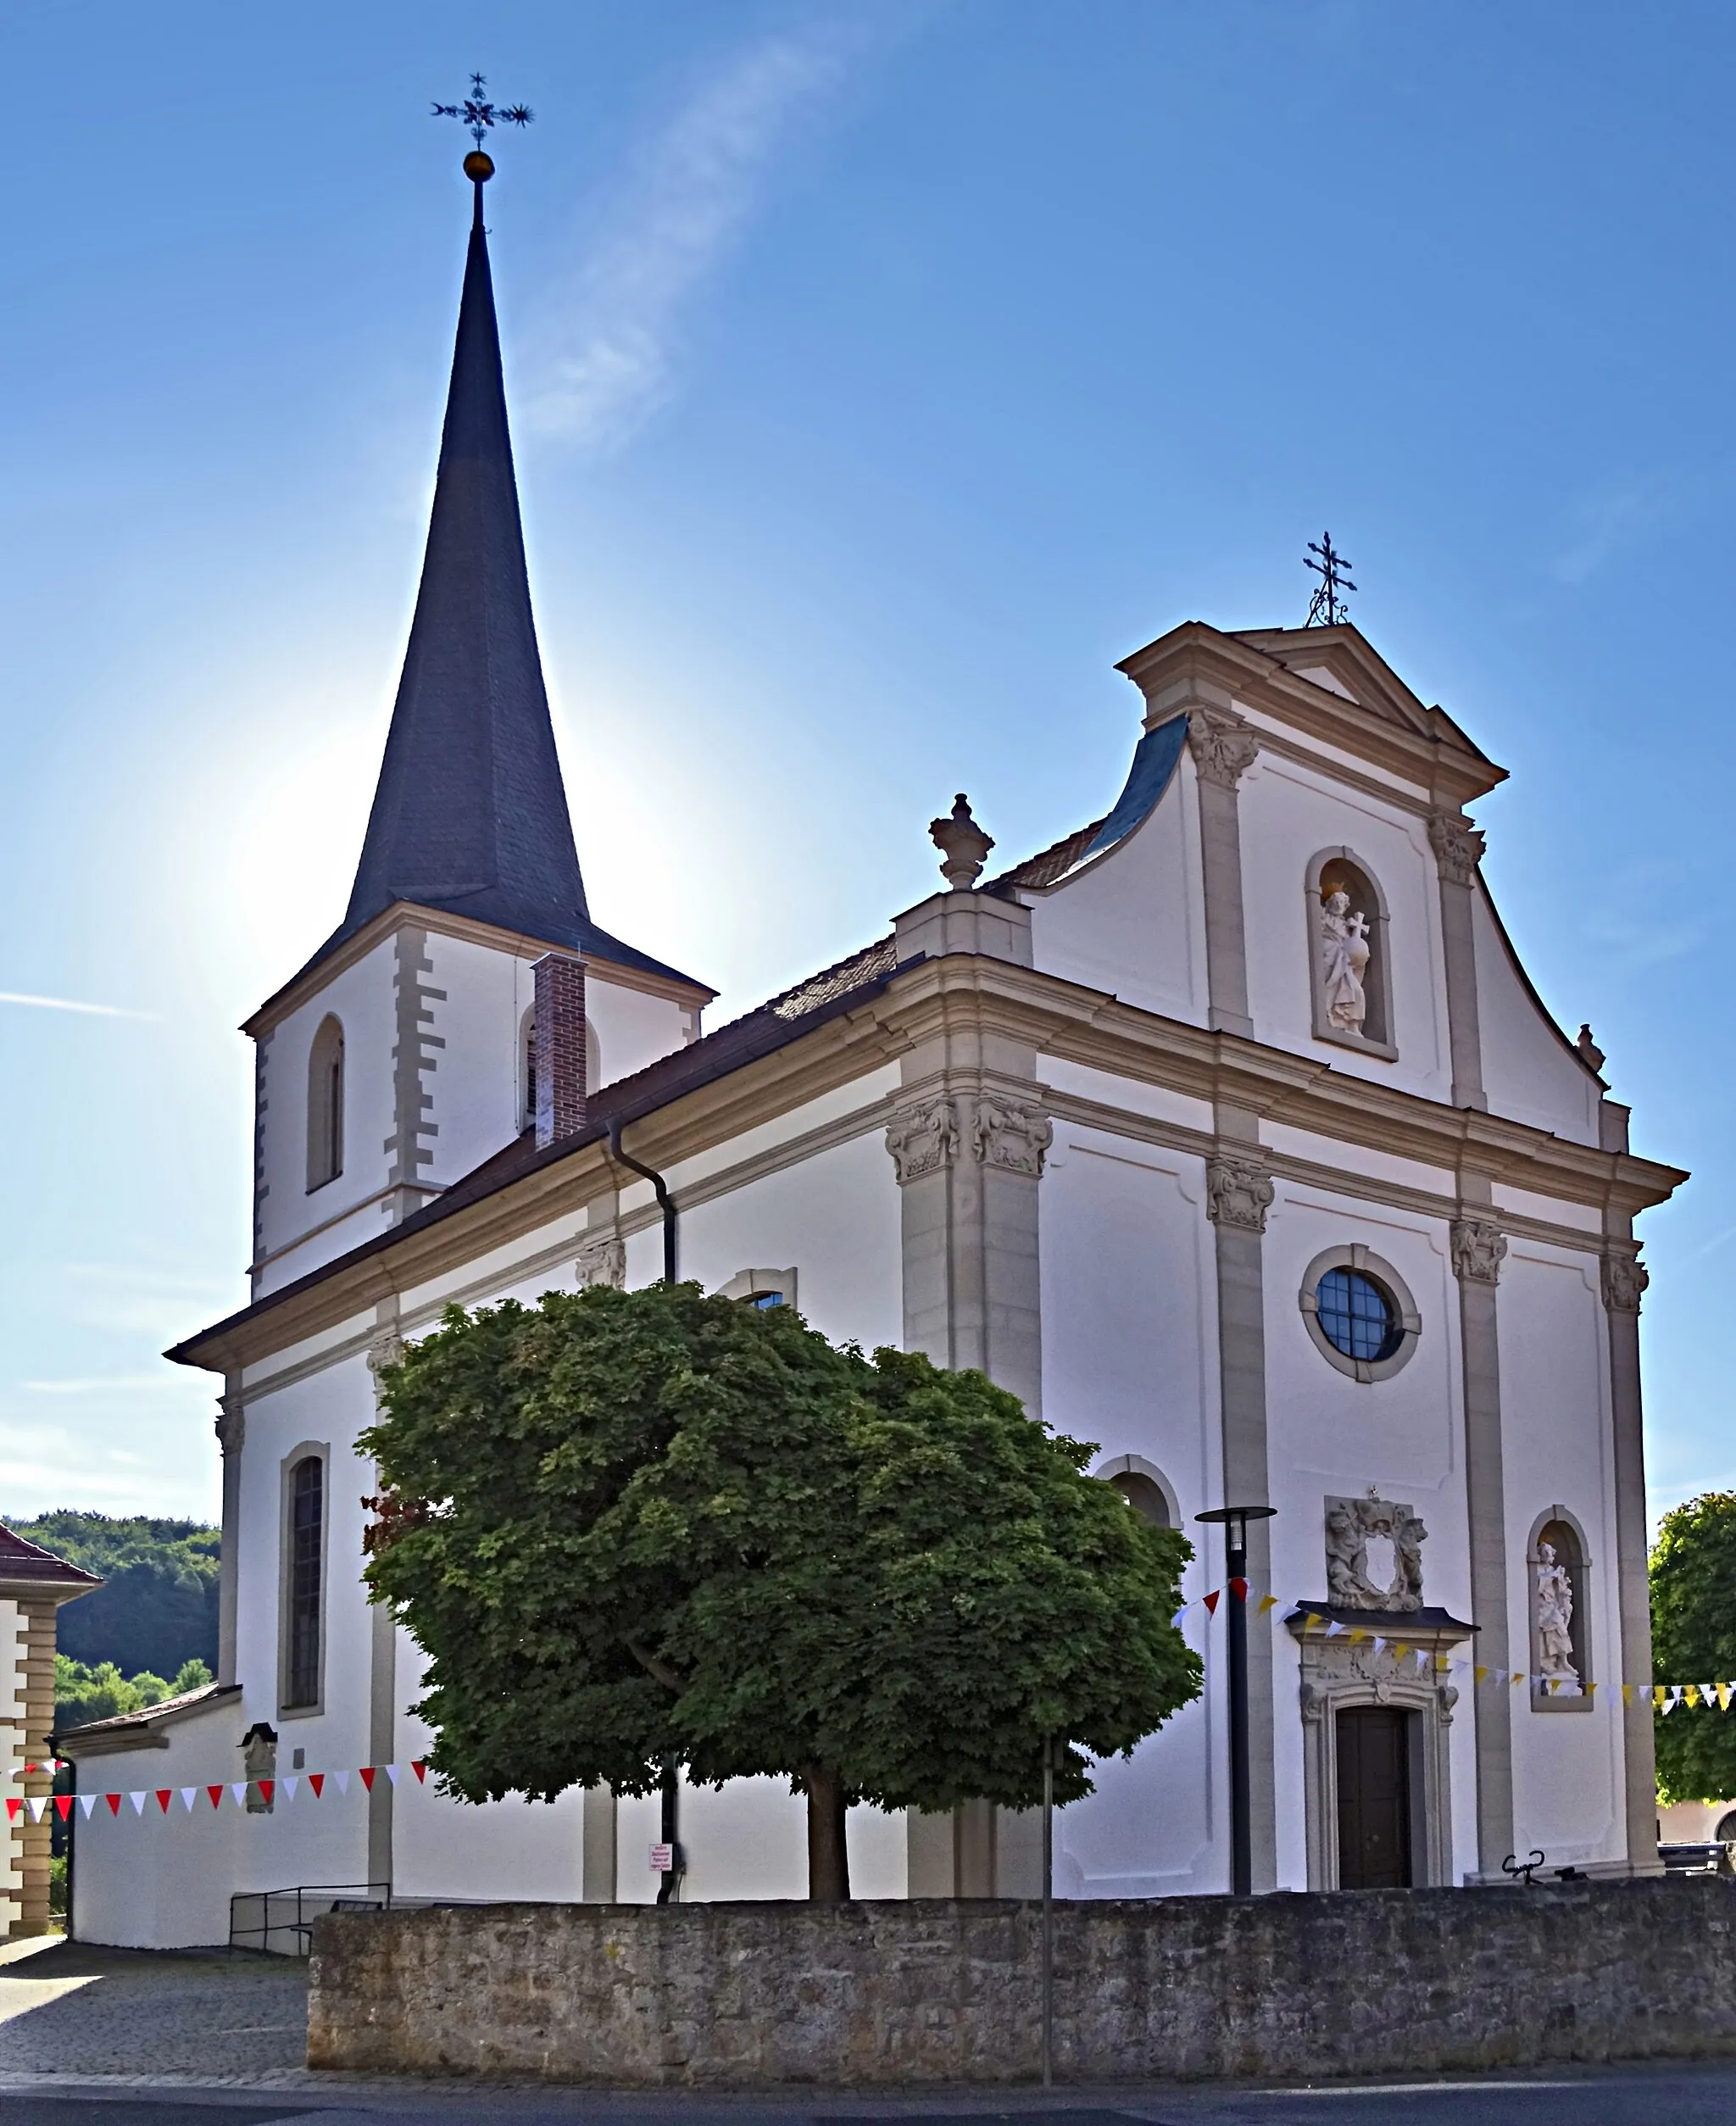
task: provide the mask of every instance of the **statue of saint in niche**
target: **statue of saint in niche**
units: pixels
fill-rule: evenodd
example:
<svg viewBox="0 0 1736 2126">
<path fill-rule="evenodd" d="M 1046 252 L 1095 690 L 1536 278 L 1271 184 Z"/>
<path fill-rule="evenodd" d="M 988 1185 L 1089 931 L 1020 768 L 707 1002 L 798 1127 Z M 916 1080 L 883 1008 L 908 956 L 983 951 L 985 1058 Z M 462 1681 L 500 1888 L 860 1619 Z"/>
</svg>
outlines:
<svg viewBox="0 0 1736 2126">
<path fill-rule="evenodd" d="M 1328 1021 L 1335 1030 L 1360 1035 L 1363 1032 L 1368 1003 L 1363 981 L 1372 953 L 1366 916 L 1360 911 L 1352 911 L 1349 893 L 1340 886 L 1326 895 L 1321 908 L 1321 943 L 1323 994 Z"/>
<path fill-rule="evenodd" d="M 1577 1694 L 1581 1682 L 1573 1659 L 1571 1630 L 1574 1600 L 1570 1572 L 1558 1560 L 1554 1546 L 1545 1540 L 1538 1544 L 1536 1573 L 1536 1622 L 1538 1639 L 1540 1673 L 1546 1692 Z"/>
</svg>

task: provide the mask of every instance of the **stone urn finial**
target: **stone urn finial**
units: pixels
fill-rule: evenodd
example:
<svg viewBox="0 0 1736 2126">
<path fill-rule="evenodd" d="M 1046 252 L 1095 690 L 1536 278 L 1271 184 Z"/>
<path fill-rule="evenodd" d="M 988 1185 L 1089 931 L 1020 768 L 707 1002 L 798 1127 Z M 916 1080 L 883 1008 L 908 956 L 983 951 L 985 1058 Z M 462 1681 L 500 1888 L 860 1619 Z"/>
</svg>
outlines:
<svg viewBox="0 0 1736 2126">
<path fill-rule="evenodd" d="M 1605 1060 L 1605 1052 L 1594 1042 L 1589 1023 L 1582 1023 L 1575 1046 L 1582 1060 L 1594 1073 L 1600 1072 Z"/>
<path fill-rule="evenodd" d="M 951 891 L 971 888 L 984 867 L 984 860 L 996 843 L 974 821 L 966 794 L 958 793 L 950 815 L 932 820 L 928 832 L 944 859 L 940 867 Z"/>
</svg>

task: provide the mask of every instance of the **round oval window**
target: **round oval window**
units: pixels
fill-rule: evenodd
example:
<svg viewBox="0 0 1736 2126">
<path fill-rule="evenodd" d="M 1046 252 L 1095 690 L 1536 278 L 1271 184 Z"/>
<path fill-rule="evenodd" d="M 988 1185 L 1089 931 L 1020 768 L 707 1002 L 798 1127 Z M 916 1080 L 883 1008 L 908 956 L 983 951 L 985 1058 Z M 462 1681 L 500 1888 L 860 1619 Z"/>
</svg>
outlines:
<svg viewBox="0 0 1736 2126">
<path fill-rule="evenodd" d="M 1325 1272 L 1316 1288 L 1316 1316 L 1320 1329 L 1332 1346 L 1347 1358 L 1376 1364 L 1393 1357 L 1401 1346 L 1405 1332 L 1399 1308 L 1387 1290 L 1363 1271 L 1349 1267 L 1335 1267 Z"/>
</svg>

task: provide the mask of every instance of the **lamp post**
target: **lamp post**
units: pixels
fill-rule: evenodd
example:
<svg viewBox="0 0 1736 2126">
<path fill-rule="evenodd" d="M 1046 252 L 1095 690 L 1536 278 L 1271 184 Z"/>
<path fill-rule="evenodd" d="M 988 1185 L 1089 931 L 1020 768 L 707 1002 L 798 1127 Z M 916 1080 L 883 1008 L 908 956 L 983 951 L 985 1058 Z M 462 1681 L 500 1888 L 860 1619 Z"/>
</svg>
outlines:
<svg viewBox="0 0 1736 2126">
<path fill-rule="evenodd" d="M 1196 1515 L 1196 1522 L 1225 1526 L 1227 1605 L 1227 1614 L 1229 1684 L 1229 1734 L 1232 1895 L 1244 1896 L 1251 1894 L 1251 1842 L 1246 1595 L 1247 1592 L 1247 1528 L 1249 1522 L 1272 1517 L 1277 1510 L 1269 1505 L 1224 1506 Z"/>
</svg>

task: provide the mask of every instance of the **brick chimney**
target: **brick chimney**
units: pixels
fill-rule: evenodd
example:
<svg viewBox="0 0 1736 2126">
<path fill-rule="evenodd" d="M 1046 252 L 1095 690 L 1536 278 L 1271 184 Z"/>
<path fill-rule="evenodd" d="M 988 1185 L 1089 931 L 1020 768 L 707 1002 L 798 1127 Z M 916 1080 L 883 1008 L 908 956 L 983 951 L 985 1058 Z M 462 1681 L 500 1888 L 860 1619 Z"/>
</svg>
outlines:
<svg viewBox="0 0 1736 2126">
<path fill-rule="evenodd" d="M 585 1127 L 587 1113 L 585 974 L 581 960 L 569 954 L 551 953 L 534 962 L 535 1115 L 536 1138 L 538 1149 L 576 1136 Z"/>
</svg>

